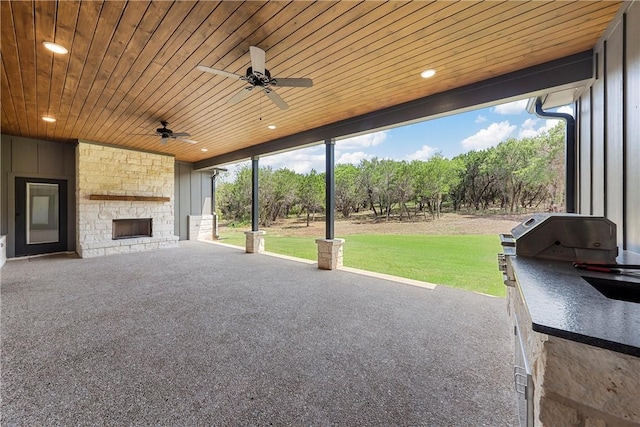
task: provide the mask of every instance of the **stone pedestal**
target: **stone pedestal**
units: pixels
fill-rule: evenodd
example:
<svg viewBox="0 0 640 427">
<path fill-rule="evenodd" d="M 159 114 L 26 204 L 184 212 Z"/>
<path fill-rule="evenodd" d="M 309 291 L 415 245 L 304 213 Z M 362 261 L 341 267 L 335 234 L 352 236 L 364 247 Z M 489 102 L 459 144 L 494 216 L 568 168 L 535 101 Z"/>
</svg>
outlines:
<svg viewBox="0 0 640 427">
<path fill-rule="evenodd" d="M 333 270 L 343 266 L 343 247 L 345 240 L 343 239 L 315 239 L 318 246 L 318 268 L 328 270 Z"/>
<path fill-rule="evenodd" d="M 264 236 L 267 232 L 260 230 L 258 231 L 245 231 L 246 241 L 246 253 L 259 253 L 264 252 Z"/>
</svg>

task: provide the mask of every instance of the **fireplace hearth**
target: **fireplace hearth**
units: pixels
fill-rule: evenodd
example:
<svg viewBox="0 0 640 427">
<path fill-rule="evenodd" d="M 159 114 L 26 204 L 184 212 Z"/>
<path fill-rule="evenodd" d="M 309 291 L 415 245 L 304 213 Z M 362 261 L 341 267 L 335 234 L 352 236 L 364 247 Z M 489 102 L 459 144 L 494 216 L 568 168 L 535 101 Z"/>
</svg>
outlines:
<svg viewBox="0 0 640 427">
<path fill-rule="evenodd" d="M 142 218 L 140 219 L 117 219 L 113 220 L 113 238 L 114 240 L 144 237 L 152 237 L 152 218 Z"/>
</svg>

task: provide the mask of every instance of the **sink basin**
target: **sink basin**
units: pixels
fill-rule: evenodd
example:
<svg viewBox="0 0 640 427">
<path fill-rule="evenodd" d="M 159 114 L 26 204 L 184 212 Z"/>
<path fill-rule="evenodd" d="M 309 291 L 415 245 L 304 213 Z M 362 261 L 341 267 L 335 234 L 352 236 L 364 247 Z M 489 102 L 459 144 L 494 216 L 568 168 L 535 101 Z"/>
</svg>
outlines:
<svg viewBox="0 0 640 427">
<path fill-rule="evenodd" d="M 590 284 L 606 297 L 612 299 L 630 302 L 640 303 L 640 283 L 601 278 L 595 277 L 583 276 L 581 277 Z"/>
</svg>

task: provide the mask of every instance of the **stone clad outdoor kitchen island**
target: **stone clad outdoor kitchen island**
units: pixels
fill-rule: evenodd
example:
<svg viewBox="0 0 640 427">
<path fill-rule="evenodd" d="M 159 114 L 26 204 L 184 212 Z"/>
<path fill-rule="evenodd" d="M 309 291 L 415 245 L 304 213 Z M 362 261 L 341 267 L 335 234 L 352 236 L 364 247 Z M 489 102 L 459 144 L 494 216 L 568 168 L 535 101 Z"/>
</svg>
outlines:
<svg viewBox="0 0 640 427">
<path fill-rule="evenodd" d="M 508 256 L 511 273 L 516 280 L 508 287 L 508 310 L 520 339 L 527 366 L 533 381 L 534 426 L 640 426 L 640 303 L 607 298 L 586 281 L 583 276 L 606 276 L 606 273 L 582 272 L 574 268 L 571 262 L 545 260 L 514 256 Z M 618 259 L 618 263 L 638 263 L 637 255 L 623 252 Z M 640 279 L 627 277 L 617 279 L 634 281 L 640 287 Z"/>
</svg>

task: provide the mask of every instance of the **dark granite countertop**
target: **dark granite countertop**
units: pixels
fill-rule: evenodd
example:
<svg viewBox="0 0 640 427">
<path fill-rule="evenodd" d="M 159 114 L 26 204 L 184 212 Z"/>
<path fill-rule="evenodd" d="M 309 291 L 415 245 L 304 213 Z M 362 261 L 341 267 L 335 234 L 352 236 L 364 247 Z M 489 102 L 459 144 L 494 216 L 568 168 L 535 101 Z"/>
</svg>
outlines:
<svg viewBox="0 0 640 427">
<path fill-rule="evenodd" d="M 575 341 L 635 356 L 640 358 L 640 303 L 617 300 L 606 297 L 582 277 L 592 277 L 619 280 L 637 283 L 640 287 L 640 276 L 620 275 L 580 270 L 575 269 L 571 262 L 511 256 L 511 260 L 520 292 L 531 317 L 534 331 Z M 619 264 L 640 264 L 640 256 L 633 253 L 625 252 L 616 259 Z"/>
</svg>

